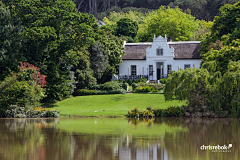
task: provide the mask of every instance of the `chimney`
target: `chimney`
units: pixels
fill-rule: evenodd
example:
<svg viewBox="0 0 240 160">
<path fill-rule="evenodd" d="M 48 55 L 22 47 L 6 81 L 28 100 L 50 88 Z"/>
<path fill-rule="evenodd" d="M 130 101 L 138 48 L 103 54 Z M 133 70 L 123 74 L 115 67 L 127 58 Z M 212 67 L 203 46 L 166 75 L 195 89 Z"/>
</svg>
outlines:
<svg viewBox="0 0 240 160">
<path fill-rule="evenodd" d="M 170 42 L 172 42 L 171 36 L 169 36 L 167 41 Z"/>
</svg>

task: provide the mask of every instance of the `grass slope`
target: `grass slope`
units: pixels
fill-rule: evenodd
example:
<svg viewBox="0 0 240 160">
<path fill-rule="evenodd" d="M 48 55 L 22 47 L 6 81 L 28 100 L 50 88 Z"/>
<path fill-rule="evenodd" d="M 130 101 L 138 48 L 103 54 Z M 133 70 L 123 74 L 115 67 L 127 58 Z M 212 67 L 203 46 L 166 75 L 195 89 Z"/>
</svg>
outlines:
<svg viewBox="0 0 240 160">
<path fill-rule="evenodd" d="M 126 115 L 128 111 L 136 107 L 141 110 L 141 109 L 145 109 L 149 106 L 150 106 L 154 109 L 160 108 L 162 109 L 166 108 L 170 106 L 180 106 L 186 104 L 186 102 L 180 102 L 177 100 L 165 102 L 164 95 L 160 94 L 118 94 L 114 95 L 103 95 L 85 96 L 81 96 L 70 98 L 60 102 L 56 103 L 54 109 L 60 111 L 60 115 L 66 115 L 89 116 L 121 116 Z"/>
</svg>

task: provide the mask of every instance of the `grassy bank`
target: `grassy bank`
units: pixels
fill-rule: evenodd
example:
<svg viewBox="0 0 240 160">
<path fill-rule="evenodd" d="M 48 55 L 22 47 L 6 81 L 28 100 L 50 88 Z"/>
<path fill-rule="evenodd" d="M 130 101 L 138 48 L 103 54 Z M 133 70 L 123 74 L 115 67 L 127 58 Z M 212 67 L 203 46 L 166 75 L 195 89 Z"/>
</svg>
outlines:
<svg viewBox="0 0 240 160">
<path fill-rule="evenodd" d="M 127 112 L 135 107 L 137 107 L 139 110 L 146 109 L 146 107 L 150 106 L 155 109 L 159 108 L 160 109 L 164 109 L 170 106 L 180 106 L 185 104 L 187 102 L 180 102 L 177 100 L 165 102 L 164 95 L 160 94 L 118 94 L 114 95 L 104 95 L 84 96 L 80 96 L 67 99 L 63 101 L 57 103 L 54 107 L 57 111 L 60 111 L 60 115 L 62 116 L 66 115 L 77 116 L 92 116 L 99 117 L 97 116 L 116 117 L 120 117 L 127 114 Z"/>
</svg>

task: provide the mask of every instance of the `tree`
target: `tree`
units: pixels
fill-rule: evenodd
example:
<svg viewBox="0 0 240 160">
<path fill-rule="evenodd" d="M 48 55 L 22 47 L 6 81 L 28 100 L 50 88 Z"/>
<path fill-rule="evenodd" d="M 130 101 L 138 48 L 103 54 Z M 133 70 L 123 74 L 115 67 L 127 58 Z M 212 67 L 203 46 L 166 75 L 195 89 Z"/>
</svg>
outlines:
<svg viewBox="0 0 240 160">
<path fill-rule="evenodd" d="M 143 42 L 147 41 L 151 41 L 155 34 L 157 36 L 162 35 L 162 36 L 166 34 L 172 38 L 172 40 L 177 41 L 184 41 L 189 40 L 195 30 L 197 29 L 198 25 L 196 22 L 194 17 L 188 14 L 184 13 L 177 7 L 175 9 L 167 8 L 166 8 L 162 6 L 156 11 L 150 12 L 143 21 L 143 24 L 139 25 L 139 31 L 137 36 L 138 40 Z"/>
<path fill-rule="evenodd" d="M 90 56 L 90 61 L 91 65 L 90 66 L 94 73 L 94 77 L 98 79 L 100 79 L 105 71 L 107 67 L 109 62 L 108 61 L 108 56 L 106 51 L 105 50 L 104 45 L 103 45 L 99 42 L 95 42 L 95 44 L 89 48 Z"/>
<path fill-rule="evenodd" d="M 227 4 L 220 8 L 219 12 L 219 16 L 216 16 L 214 20 L 213 25 L 211 29 L 211 33 L 206 36 L 206 40 L 205 38 L 201 43 L 201 50 L 202 54 L 204 54 L 208 52 L 208 47 L 212 41 L 213 44 L 214 43 L 218 40 L 223 41 L 222 43 L 229 44 L 233 41 L 232 40 L 240 38 L 239 30 L 240 6 L 240 2 L 236 2 L 238 3 L 234 4 L 235 5 Z"/>
<path fill-rule="evenodd" d="M 240 60 L 240 47 L 239 49 L 240 44 L 240 40 L 238 39 L 239 40 L 234 40 L 230 45 L 222 46 L 222 48 L 220 50 L 212 49 L 210 51 L 203 55 L 202 56 L 203 59 L 201 63 L 203 64 L 201 65 L 207 65 L 207 63 L 212 63 L 213 61 L 216 65 L 216 71 L 220 71 L 223 75 L 227 70 L 228 66 L 231 60 L 236 62 Z"/>
<path fill-rule="evenodd" d="M 20 52 L 21 46 L 22 45 L 20 33 L 24 30 L 24 28 L 20 23 L 19 19 L 13 17 L 11 13 L 4 4 L 0 2 L 0 36 L 0 80 L 2 80 L 11 73 L 11 70 L 18 70 L 18 67 L 19 61 L 24 60 L 24 58 Z"/>
<path fill-rule="evenodd" d="M 165 95 L 165 100 L 172 100 L 175 95 L 177 99 L 182 100 L 187 100 L 188 102 L 188 106 L 192 107 L 195 109 L 202 109 L 203 106 L 207 106 L 212 110 L 218 111 L 222 109 L 219 106 L 220 100 L 217 104 L 215 100 L 219 100 L 220 96 L 217 91 L 218 91 L 218 88 L 216 89 L 217 84 L 221 83 L 220 78 L 221 77 L 218 72 L 213 76 L 209 73 L 207 69 L 197 68 L 190 68 L 190 69 L 175 71 L 167 78 L 166 83 L 164 97 Z"/>
<path fill-rule="evenodd" d="M 221 92 L 223 96 L 223 101 L 222 105 L 226 108 L 230 108 L 233 115 L 231 116 L 236 117 L 240 117 L 240 60 L 236 62 L 233 62 L 231 61 L 228 66 L 227 72 L 225 73 L 223 77 L 223 81 L 220 88 L 221 88 Z"/>
<path fill-rule="evenodd" d="M 138 29 L 138 25 L 137 22 L 132 20 L 128 18 L 123 18 L 121 19 L 117 22 L 117 25 L 115 34 L 120 37 L 121 36 L 125 36 L 127 37 L 129 42 L 133 42 L 136 40 L 134 40 L 137 34 Z"/>
</svg>

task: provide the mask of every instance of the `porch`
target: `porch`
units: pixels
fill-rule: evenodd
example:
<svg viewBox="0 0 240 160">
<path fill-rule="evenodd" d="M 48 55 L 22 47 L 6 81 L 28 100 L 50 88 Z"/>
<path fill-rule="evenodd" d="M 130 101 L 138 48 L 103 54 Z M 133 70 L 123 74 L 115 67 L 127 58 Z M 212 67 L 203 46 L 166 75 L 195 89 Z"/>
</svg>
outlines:
<svg viewBox="0 0 240 160">
<path fill-rule="evenodd" d="M 145 78 L 148 80 L 154 80 L 150 74 L 150 76 L 148 75 L 118 75 L 118 79 L 122 80 L 120 81 L 131 80 L 136 80 L 140 79 Z M 168 76 L 168 74 L 162 74 L 160 75 L 158 80 L 164 78 L 165 80 Z"/>
</svg>

